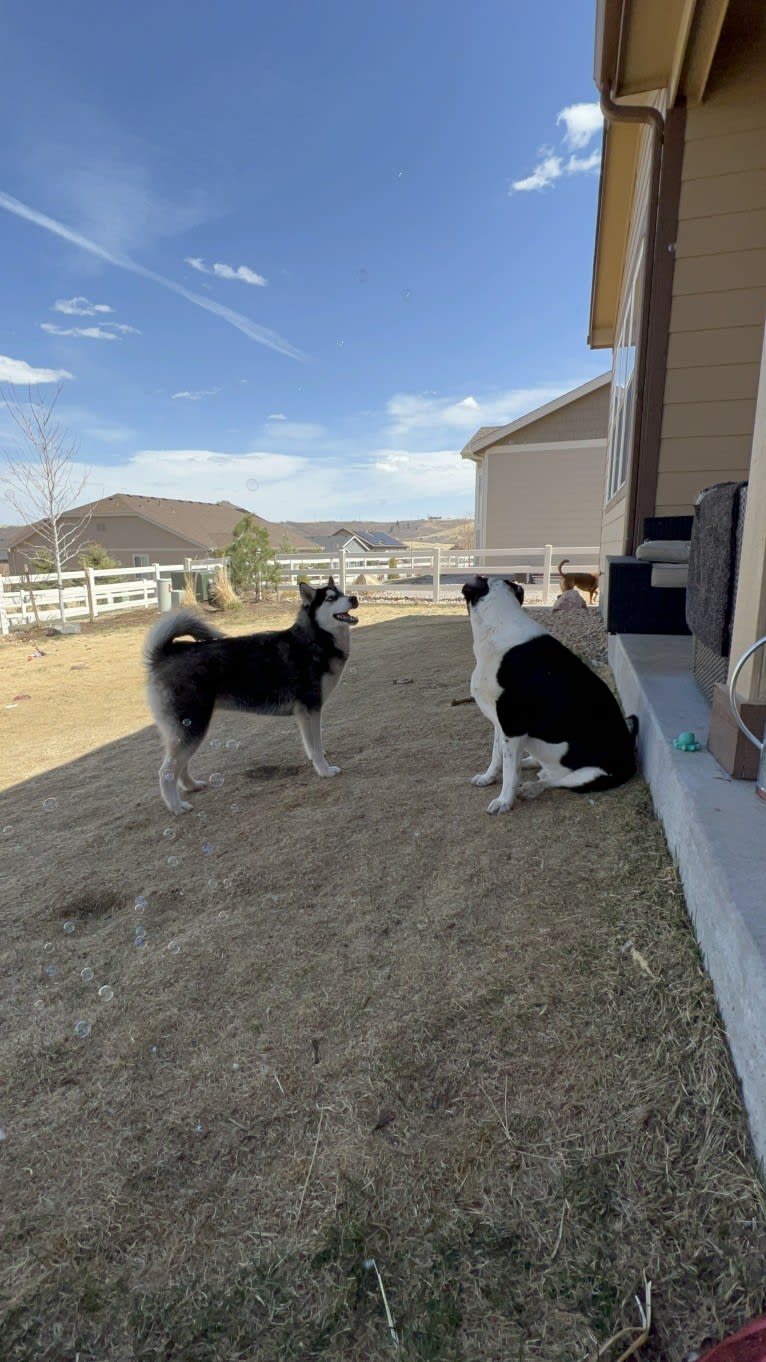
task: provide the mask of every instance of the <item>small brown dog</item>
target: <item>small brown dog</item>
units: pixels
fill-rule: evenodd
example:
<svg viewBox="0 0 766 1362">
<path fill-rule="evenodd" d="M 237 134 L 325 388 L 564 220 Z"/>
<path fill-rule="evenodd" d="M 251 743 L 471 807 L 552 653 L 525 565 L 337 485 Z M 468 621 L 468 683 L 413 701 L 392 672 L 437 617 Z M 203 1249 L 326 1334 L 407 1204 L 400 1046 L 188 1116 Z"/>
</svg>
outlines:
<svg viewBox="0 0 766 1362">
<path fill-rule="evenodd" d="M 588 593 L 589 597 L 589 604 L 593 604 L 594 597 L 598 594 L 600 573 L 573 572 L 564 573 L 563 569 L 568 560 L 562 560 L 558 566 L 563 592 L 576 588 Z"/>
</svg>

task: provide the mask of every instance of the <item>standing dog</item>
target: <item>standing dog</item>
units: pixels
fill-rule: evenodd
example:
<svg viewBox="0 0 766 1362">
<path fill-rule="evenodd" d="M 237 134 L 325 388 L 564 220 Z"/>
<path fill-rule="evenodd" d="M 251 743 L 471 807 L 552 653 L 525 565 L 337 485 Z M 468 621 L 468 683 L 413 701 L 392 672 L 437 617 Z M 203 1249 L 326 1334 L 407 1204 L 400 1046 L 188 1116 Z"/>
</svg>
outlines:
<svg viewBox="0 0 766 1362">
<path fill-rule="evenodd" d="M 188 773 L 188 763 L 205 737 L 215 706 L 277 716 L 295 715 L 306 753 L 319 776 L 334 777 L 341 769 L 326 762 L 321 739 L 321 710 L 340 679 L 349 654 L 350 626 L 359 622 L 348 612 L 358 606 L 357 597 L 340 594 L 331 576 L 326 587 L 300 586 L 301 607 L 294 623 L 289 629 L 228 638 L 189 611 L 181 611 L 159 621 L 148 634 L 145 653 L 148 670 L 148 699 L 166 749 L 159 775 L 161 797 L 170 811 L 178 815 L 192 808 L 180 795 L 205 787 Z M 196 642 L 178 642 L 183 635 L 190 635 Z"/>
<path fill-rule="evenodd" d="M 607 789 L 625 783 L 635 771 L 636 716 L 625 719 L 610 689 L 589 667 L 522 610 L 524 589 L 514 581 L 476 576 L 462 587 L 472 627 L 476 664 L 471 681 L 471 694 L 494 728 L 493 749 L 489 769 L 473 778 L 473 783 L 482 787 L 496 782 L 502 770 L 502 793 L 487 806 L 490 814 L 510 811 L 518 794 L 520 766 L 540 765 L 537 783 L 524 792 L 526 797 L 557 786 L 581 793 Z M 522 763 L 524 750 L 530 755 Z"/>
<path fill-rule="evenodd" d="M 558 566 L 558 572 L 561 578 L 562 593 L 575 588 L 579 588 L 589 594 L 589 604 L 593 605 L 593 600 L 599 589 L 600 573 L 572 572 L 564 573 L 563 569 L 568 560 L 562 560 Z"/>
</svg>

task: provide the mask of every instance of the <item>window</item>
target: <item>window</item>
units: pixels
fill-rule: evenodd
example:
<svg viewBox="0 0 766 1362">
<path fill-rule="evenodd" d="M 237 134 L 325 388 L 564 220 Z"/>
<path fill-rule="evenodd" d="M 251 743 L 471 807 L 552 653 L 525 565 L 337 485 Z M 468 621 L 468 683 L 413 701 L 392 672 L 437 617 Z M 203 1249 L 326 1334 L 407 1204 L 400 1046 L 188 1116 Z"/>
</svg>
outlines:
<svg viewBox="0 0 766 1362">
<path fill-rule="evenodd" d="M 149 566 L 149 554 L 137 554 L 133 553 L 133 567 L 145 567 Z"/>
<path fill-rule="evenodd" d="M 609 423 L 606 494 L 607 502 L 624 486 L 627 478 L 634 426 L 636 391 L 635 366 L 642 297 L 643 269 L 643 249 L 642 245 L 625 302 L 614 354 Z"/>
</svg>

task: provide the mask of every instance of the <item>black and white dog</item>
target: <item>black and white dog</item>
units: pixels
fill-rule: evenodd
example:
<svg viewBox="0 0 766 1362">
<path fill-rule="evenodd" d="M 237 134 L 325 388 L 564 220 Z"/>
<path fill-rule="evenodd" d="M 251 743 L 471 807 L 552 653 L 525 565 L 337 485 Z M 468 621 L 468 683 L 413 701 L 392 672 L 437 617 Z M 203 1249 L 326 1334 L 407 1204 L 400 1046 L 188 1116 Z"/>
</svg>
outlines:
<svg viewBox="0 0 766 1362">
<path fill-rule="evenodd" d="M 326 586 L 316 589 L 307 584 L 300 584 L 301 606 L 294 624 L 288 629 L 228 638 L 190 611 L 181 611 L 160 620 L 149 633 L 144 651 L 148 670 L 148 699 L 166 749 L 160 772 L 160 793 L 169 811 L 179 815 L 192 807 L 180 796 L 205 786 L 188 773 L 189 761 L 205 737 L 215 706 L 276 716 L 295 715 L 306 753 L 319 776 L 332 777 L 341 769 L 326 762 L 321 735 L 321 710 L 340 679 L 349 654 L 350 626 L 359 622 L 348 612 L 358 606 L 357 597 L 340 594 L 331 576 Z M 194 642 L 177 641 L 189 634 Z"/>
<path fill-rule="evenodd" d="M 472 779 L 479 787 L 494 783 L 502 772 L 502 793 L 487 806 L 491 814 L 510 811 L 517 797 L 521 766 L 540 766 L 537 782 L 523 791 L 526 798 L 553 787 L 563 787 L 579 793 L 602 790 L 625 783 L 635 771 L 636 716 L 625 719 L 610 689 L 589 667 L 522 609 L 524 590 L 517 582 L 476 576 L 461 589 L 466 600 L 472 629 L 476 664 L 471 681 L 471 694 L 494 728 L 493 754 L 488 769 Z"/>
</svg>

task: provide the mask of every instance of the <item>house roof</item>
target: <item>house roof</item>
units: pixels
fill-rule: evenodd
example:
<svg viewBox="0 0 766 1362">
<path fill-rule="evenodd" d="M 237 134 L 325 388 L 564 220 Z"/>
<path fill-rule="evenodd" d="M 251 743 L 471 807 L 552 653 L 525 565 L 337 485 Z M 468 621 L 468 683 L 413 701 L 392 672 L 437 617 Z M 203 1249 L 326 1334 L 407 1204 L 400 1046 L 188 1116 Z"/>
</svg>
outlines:
<svg viewBox="0 0 766 1362">
<path fill-rule="evenodd" d="M 689 105 L 702 101 L 730 0 L 597 0 L 595 41 L 594 80 L 598 90 L 608 93 L 616 104 L 626 107 L 659 104 L 671 109 L 680 97 Z M 642 130 L 641 124 L 606 120 L 598 203 L 588 344 L 595 348 L 613 345 Z"/>
<path fill-rule="evenodd" d="M 65 517 L 90 515 L 91 520 L 120 516 L 134 515 L 169 530 L 207 552 L 222 548 L 230 541 L 234 526 L 245 514 L 252 514 L 255 520 L 269 531 L 270 539 L 273 545 L 288 534 L 295 547 L 311 547 L 312 542 L 291 527 L 271 522 L 227 501 L 212 503 L 119 493 L 72 508 Z M 11 547 L 29 536 L 36 527 L 32 525 L 18 528 L 8 542 Z"/>
<path fill-rule="evenodd" d="M 461 457 L 475 460 L 487 447 L 515 434 L 545 417 L 571 404 L 608 385 L 611 380 L 611 372 L 606 372 L 515 420 L 502 426 L 481 427 L 467 443 L 461 452 Z"/>
</svg>

